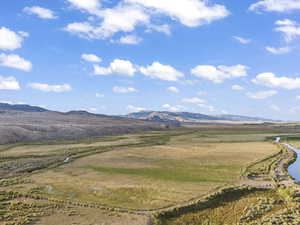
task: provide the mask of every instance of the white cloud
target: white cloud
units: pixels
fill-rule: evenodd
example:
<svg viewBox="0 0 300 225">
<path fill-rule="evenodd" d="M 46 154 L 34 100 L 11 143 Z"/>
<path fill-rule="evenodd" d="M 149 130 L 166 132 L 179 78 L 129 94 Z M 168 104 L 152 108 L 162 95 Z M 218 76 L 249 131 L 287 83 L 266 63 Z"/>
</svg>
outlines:
<svg viewBox="0 0 300 225">
<path fill-rule="evenodd" d="M 81 57 L 82 59 L 89 62 L 98 63 L 102 61 L 102 59 L 96 55 L 92 54 L 82 54 Z"/>
<path fill-rule="evenodd" d="M 118 43 L 131 45 L 135 45 L 139 44 L 142 40 L 141 38 L 135 35 L 127 35 L 122 37 L 121 37 L 119 41 L 118 42 Z"/>
<path fill-rule="evenodd" d="M 292 51 L 292 48 L 290 47 L 280 47 L 278 48 L 267 46 L 265 49 L 269 52 L 276 55 L 285 54 L 286 54 Z"/>
<path fill-rule="evenodd" d="M 44 8 L 37 6 L 34 6 L 30 7 L 26 7 L 22 10 L 28 14 L 33 14 L 37 16 L 42 19 L 56 19 L 57 17 L 53 11 L 49 9 Z"/>
<path fill-rule="evenodd" d="M 52 92 L 59 93 L 68 92 L 72 90 L 72 88 L 69 84 L 57 85 L 51 85 L 43 83 L 31 83 L 27 85 L 29 86 L 27 87 L 31 87 L 30 88 L 45 92 Z"/>
<path fill-rule="evenodd" d="M 174 93 L 179 93 L 180 92 L 179 89 L 173 86 L 169 87 L 168 86 L 167 90 Z"/>
<path fill-rule="evenodd" d="M 31 35 L 27 32 L 23 31 L 19 31 L 18 34 L 23 37 L 28 37 Z"/>
<path fill-rule="evenodd" d="M 248 76 L 247 75 L 247 73 L 248 67 L 244 66 L 245 65 L 226 66 L 222 65 L 215 67 L 216 66 L 206 65 L 199 65 L 191 70 L 191 73 L 197 77 L 207 79 L 212 81 L 215 83 L 222 83 L 224 80 L 229 79 Z"/>
<path fill-rule="evenodd" d="M 137 107 L 132 105 L 128 105 L 127 108 L 130 112 L 136 112 L 145 111 L 146 109 L 141 107 Z"/>
<path fill-rule="evenodd" d="M 202 104 L 198 104 L 199 107 L 204 109 L 210 112 L 215 112 L 216 110 L 214 106 L 210 105 Z"/>
<path fill-rule="evenodd" d="M 136 26 L 141 25 L 149 24 L 150 22 L 150 16 L 144 12 L 145 11 L 141 8 L 133 5 L 126 5 L 122 4 L 110 9 L 105 9 L 102 11 L 100 16 L 103 18 L 101 25 L 98 29 L 98 34 L 103 38 L 105 38 L 110 37 L 116 33 L 121 31 L 124 32 L 130 32 L 134 30 L 135 30 Z"/>
<path fill-rule="evenodd" d="M 114 61 L 110 63 L 109 67 L 101 67 L 98 65 L 94 65 L 94 75 L 107 75 L 116 74 L 121 75 L 132 76 L 134 75 L 136 71 L 135 67 L 130 61 L 118 59 L 115 59 Z"/>
<path fill-rule="evenodd" d="M 173 112 L 177 112 L 185 110 L 185 107 L 184 107 L 180 105 L 173 106 L 169 104 L 165 104 L 161 106 L 163 107 L 161 108 L 163 108 L 169 111 Z"/>
<path fill-rule="evenodd" d="M 102 20 L 99 26 L 99 23 L 93 25 L 89 22 L 77 22 L 69 24 L 64 28 L 64 30 L 77 35 L 80 37 L 90 39 L 105 39 L 109 38 L 115 34 L 119 32 L 131 32 L 135 30 L 136 26 L 141 25 L 146 25 L 150 23 L 150 17 L 146 14 L 142 8 L 135 6 L 130 5 L 118 4 L 115 8 L 111 8 L 96 10 L 98 17 Z M 95 13 L 94 9 L 91 10 Z"/>
<path fill-rule="evenodd" d="M 270 109 L 272 109 L 274 111 L 279 112 L 280 111 L 280 107 L 276 106 L 278 105 L 273 104 L 271 106 L 270 104 Z"/>
<path fill-rule="evenodd" d="M 195 97 L 191 98 L 186 98 L 182 100 L 182 102 L 196 104 L 200 103 L 204 103 L 205 101 L 205 100 Z"/>
<path fill-rule="evenodd" d="M 31 62 L 26 60 L 15 54 L 7 54 L 1 53 L 0 56 L 0 66 L 10 67 L 13 68 L 26 71 L 28 72 L 29 71 L 32 69 L 32 64 Z"/>
<path fill-rule="evenodd" d="M 286 90 L 299 89 L 300 87 L 300 78 L 295 78 L 281 77 L 277 77 L 275 74 L 271 73 L 260 73 L 262 74 L 258 74 L 255 79 L 252 80 L 253 83 L 260 85 L 267 86 L 265 87 L 277 88 L 288 89 Z"/>
<path fill-rule="evenodd" d="M 25 36 L 23 35 L 27 33 L 25 32 L 19 32 L 19 34 L 5 27 L 1 27 L 0 30 L 0 49 L 3 50 L 11 50 L 11 51 L 22 47 L 23 37 L 26 37 L 26 34 Z"/>
<path fill-rule="evenodd" d="M 96 32 L 97 28 L 91 25 L 90 23 L 86 22 L 76 22 L 74 23 L 69 24 L 63 29 L 66 31 L 79 36 L 80 37 L 90 39 L 97 39 L 99 38 L 97 33 Z"/>
<path fill-rule="evenodd" d="M 125 0 L 125 2 L 136 3 L 140 5 L 153 11 L 152 13 L 158 13 L 166 15 L 181 22 L 183 24 L 190 27 L 194 27 L 213 22 L 213 21 L 221 19 L 227 17 L 229 13 L 225 6 L 216 4 L 214 5 L 210 4 L 210 6 L 207 1 L 199 0 L 172 0 L 171 5 L 169 0 L 161 0 L 157 1 L 149 0 Z"/>
<path fill-rule="evenodd" d="M 98 93 L 96 93 L 96 97 L 99 98 L 103 98 L 104 96 L 104 94 Z"/>
<path fill-rule="evenodd" d="M 182 77 L 184 77 L 184 74 L 179 71 L 176 70 L 176 69 L 169 65 L 164 65 L 158 62 L 154 62 L 153 64 L 146 67 L 140 67 L 140 72 L 146 76 L 148 76 L 152 78 L 156 78 L 161 80 L 170 81 L 177 81 Z"/>
<path fill-rule="evenodd" d="M 148 30 L 147 28 L 146 32 L 150 32 L 154 30 L 155 31 L 163 33 L 167 35 L 171 35 L 171 29 L 170 25 L 166 24 L 161 25 L 149 24 L 148 26 Z"/>
<path fill-rule="evenodd" d="M 244 87 L 243 87 L 239 85 L 233 85 L 232 88 L 232 90 L 240 91 L 244 90 Z"/>
<path fill-rule="evenodd" d="M 299 0 L 261 0 L 256 3 L 252 4 L 249 9 L 253 11 L 266 11 L 283 12 L 287 12 L 300 9 L 300 4 Z"/>
<path fill-rule="evenodd" d="M 300 35 L 300 27 L 298 23 L 294 21 L 287 19 L 283 20 L 279 20 L 275 23 L 278 27 L 275 28 L 275 31 L 280 32 L 282 33 L 286 42 L 289 42 L 299 37 Z"/>
<path fill-rule="evenodd" d="M 76 8 L 87 12 L 92 14 L 96 14 L 100 13 L 101 6 L 101 2 L 98 0 L 67 0 L 72 6 Z"/>
<path fill-rule="evenodd" d="M 298 24 L 296 22 L 289 19 L 285 19 L 283 20 L 279 20 L 274 23 L 277 25 L 288 26 L 292 26 Z"/>
<path fill-rule="evenodd" d="M 242 44 L 248 44 L 252 42 L 252 40 L 250 39 L 245 38 L 237 36 L 233 36 L 234 39 L 238 41 Z"/>
<path fill-rule="evenodd" d="M 138 25 L 145 27 L 147 32 L 153 30 L 167 34 L 171 34 L 170 26 L 166 24 L 160 25 L 151 23 L 157 19 L 153 17 L 167 16 L 174 20 L 176 20 L 187 26 L 194 27 L 209 23 L 224 18 L 229 15 L 229 13 L 225 6 L 216 4 L 209 4 L 204 0 L 173 0 L 172 4 L 167 0 L 154 1 L 148 0 L 127 0 L 119 1 L 115 7 L 109 8 L 103 8 L 99 0 L 88 0 L 84 1 L 80 0 L 66 0 L 74 7 L 84 12 L 86 12 L 96 17 L 94 25 L 89 22 L 74 23 L 68 24 L 65 30 L 78 35 L 78 36 L 93 39 L 106 39 L 111 37 L 118 32 L 123 32 L 128 33 L 134 31 Z"/>
<path fill-rule="evenodd" d="M 17 80 L 13 77 L 4 77 L 0 76 L 0 90 L 19 90 L 20 88 L 20 86 Z"/>
<path fill-rule="evenodd" d="M 29 104 L 25 102 L 11 101 L 0 100 L 0 103 L 3 103 L 13 105 L 24 105 Z M 45 108 L 47 107 L 41 106 L 39 106 Z"/>
<path fill-rule="evenodd" d="M 138 90 L 132 87 L 126 87 L 114 86 L 113 88 L 113 92 L 118 93 L 124 94 L 127 93 L 131 93 L 138 92 Z"/>
<path fill-rule="evenodd" d="M 98 109 L 96 108 L 91 107 L 86 110 L 89 112 L 90 112 L 94 113 L 98 111 Z"/>
<path fill-rule="evenodd" d="M 279 92 L 272 90 L 268 91 L 264 91 L 252 92 L 248 92 L 247 95 L 249 98 L 256 99 L 265 99 L 273 96 L 277 94 Z"/>
</svg>

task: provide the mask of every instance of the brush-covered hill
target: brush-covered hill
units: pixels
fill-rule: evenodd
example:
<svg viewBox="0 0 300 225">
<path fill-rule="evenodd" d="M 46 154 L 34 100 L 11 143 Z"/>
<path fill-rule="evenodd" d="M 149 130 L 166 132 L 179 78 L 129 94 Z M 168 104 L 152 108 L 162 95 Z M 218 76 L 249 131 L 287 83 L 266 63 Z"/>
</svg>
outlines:
<svg viewBox="0 0 300 225">
<path fill-rule="evenodd" d="M 94 114 L 83 111 L 73 111 L 65 113 L 52 111 L 38 107 L 27 105 L 13 105 L 0 103 L 0 144 L 31 141 L 46 140 L 73 139 L 87 138 L 105 135 L 113 135 L 129 133 L 141 131 L 156 130 L 167 129 L 174 125 L 167 124 L 162 122 L 144 121 L 136 119 Z"/>
<path fill-rule="evenodd" d="M 142 120 L 153 121 L 170 122 L 183 124 L 186 123 L 193 123 L 214 122 L 218 123 L 227 122 L 275 122 L 275 121 L 268 119 L 253 117 L 234 115 L 208 115 L 196 113 L 184 112 L 179 112 L 157 111 L 140 111 L 142 112 L 138 112 L 132 113 L 127 115 L 128 118 L 140 119 Z"/>
</svg>

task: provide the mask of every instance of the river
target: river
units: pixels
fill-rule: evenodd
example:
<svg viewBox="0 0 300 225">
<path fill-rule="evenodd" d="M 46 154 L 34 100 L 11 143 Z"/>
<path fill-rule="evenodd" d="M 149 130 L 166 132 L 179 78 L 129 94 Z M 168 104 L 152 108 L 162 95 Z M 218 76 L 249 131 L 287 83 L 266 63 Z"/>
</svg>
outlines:
<svg viewBox="0 0 300 225">
<path fill-rule="evenodd" d="M 286 146 L 290 149 L 296 152 L 297 154 L 297 159 L 294 163 L 289 166 L 288 171 L 291 176 L 296 180 L 294 181 L 300 182 L 300 149 L 298 149 L 293 146 L 289 144 L 283 144 Z"/>
</svg>

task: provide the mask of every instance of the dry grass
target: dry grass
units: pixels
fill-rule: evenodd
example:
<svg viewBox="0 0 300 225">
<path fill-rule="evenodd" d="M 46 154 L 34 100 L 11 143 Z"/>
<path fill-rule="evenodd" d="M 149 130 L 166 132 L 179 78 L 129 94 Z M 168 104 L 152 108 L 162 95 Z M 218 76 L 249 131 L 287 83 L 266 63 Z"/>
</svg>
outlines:
<svg viewBox="0 0 300 225">
<path fill-rule="evenodd" d="M 242 169 L 245 165 L 258 159 L 263 158 L 275 152 L 276 148 L 272 144 L 261 142 L 253 142 L 249 143 L 226 143 L 182 144 L 123 149 L 120 151 L 112 151 L 79 159 L 72 163 L 50 170 L 32 176 L 33 183 L 21 186 L 28 191 L 37 189 L 43 194 L 57 197 L 63 199 L 67 199 L 98 202 L 112 206 L 139 209 L 152 209 L 166 206 L 184 201 L 207 193 L 220 186 L 233 182 L 239 178 Z"/>
<path fill-rule="evenodd" d="M 4 174 L 9 173 L 17 179 L 26 177 L 26 182 L 11 182 L 9 177 L 8 185 L 0 186 L 0 190 L 11 191 L 27 194 L 37 194 L 44 197 L 83 203 L 87 202 L 100 204 L 116 208 L 122 208 L 144 210 L 156 209 L 178 204 L 206 194 L 221 186 L 237 181 L 244 167 L 250 163 L 271 155 L 278 151 L 274 145 L 265 141 L 267 137 L 277 136 L 276 132 L 269 129 L 239 128 L 206 128 L 180 129 L 163 132 L 159 131 L 136 134 L 85 140 L 57 142 L 52 144 L 46 143 L 19 145 L 6 145 L 0 146 L 0 172 Z M 69 216 L 56 210 L 48 215 L 42 217 L 38 224 L 71 224 L 76 222 L 80 224 L 121 224 L 146 224 L 147 220 L 143 217 L 112 215 L 92 209 L 75 208 L 79 214 Z M 69 154 L 72 159 L 67 163 L 62 163 Z M 21 169 L 28 166 L 30 173 Z"/>
</svg>

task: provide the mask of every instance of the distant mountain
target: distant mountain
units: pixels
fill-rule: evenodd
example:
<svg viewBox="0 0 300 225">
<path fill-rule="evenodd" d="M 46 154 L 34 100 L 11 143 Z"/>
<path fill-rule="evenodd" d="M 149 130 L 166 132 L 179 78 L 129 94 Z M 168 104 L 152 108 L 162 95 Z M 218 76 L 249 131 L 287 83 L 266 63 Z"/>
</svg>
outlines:
<svg viewBox="0 0 300 225">
<path fill-rule="evenodd" d="M 40 107 L 27 105 L 23 104 L 18 104 L 14 105 L 5 103 L 0 103 L 0 110 L 11 110 L 27 112 L 43 112 L 50 111 Z"/>
<path fill-rule="evenodd" d="M 127 117 L 130 118 L 145 120 L 152 121 L 160 121 L 178 123 L 198 123 L 211 121 L 212 122 L 220 122 L 224 121 L 237 122 L 275 122 L 275 121 L 267 119 L 261 118 L 244 116 L 232 115 L 217 115 L 213 116 L 202 114 L 197 113 L 181 112 L 156 111 L 140 111 L 142 112 L 137 112 L 128 114 Z"/>
<path fill-rule="evenodd" d="M 169 129 L 177 125 L 156 121 L 143 121 L 137 119 L 103 115 L 90 113 L 85 111 L 72 111 L 65 113 L 52 111 L 38 107 L 26 105 L 13 105 L 1 103 L 0 106 L 0 144 L 20 142 L 54 140 L 77 139 L 88 138 L 111 135 L 126 134 L 136 132 Z"/>
<path fill-rule="evenodd" d="M 239 121 L 256 122 L 280 122 L 278 121 L 264 118 L 256 117 L 243 116 L 237 115 L 223 114 L 216 117 L 218 117 L 224 119 L 222 120 L 235 121 Z"/>
</svg>

